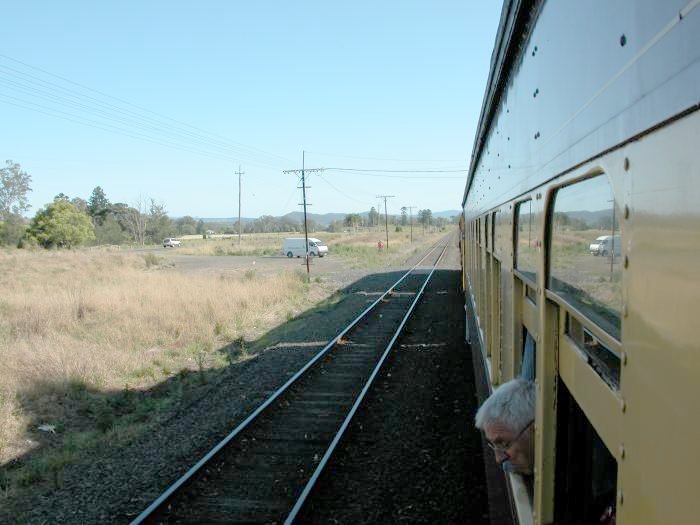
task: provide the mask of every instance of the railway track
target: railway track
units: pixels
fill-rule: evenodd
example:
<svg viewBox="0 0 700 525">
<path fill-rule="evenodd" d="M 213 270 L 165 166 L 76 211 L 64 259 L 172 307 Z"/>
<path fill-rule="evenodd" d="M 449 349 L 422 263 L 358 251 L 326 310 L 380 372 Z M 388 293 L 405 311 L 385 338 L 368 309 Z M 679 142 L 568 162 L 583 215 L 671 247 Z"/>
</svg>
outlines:
<svg viewBox="0 0 700 525">
<path fill-rule="evenodd" d="M 144 523 L 239 523 L 254 524 L 293 523 L 390 351 L 444 254 L 446 246 L 435 246 L 414 267 L 409 270 L 246 419 L 171 486 L 133 521 L 132 525 Z M 420 266 L 427 259 L 432 264 Z"/>
</svg>

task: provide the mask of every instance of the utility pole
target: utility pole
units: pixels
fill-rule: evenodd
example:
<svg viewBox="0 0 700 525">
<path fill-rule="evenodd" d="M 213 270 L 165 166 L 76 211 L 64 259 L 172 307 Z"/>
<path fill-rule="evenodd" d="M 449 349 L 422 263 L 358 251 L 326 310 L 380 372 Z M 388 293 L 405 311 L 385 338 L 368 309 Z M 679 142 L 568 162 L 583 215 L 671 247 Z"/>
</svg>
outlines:
<svg viewBox="0 0 700 525">
<path fill-rule="evenodd" d="M 283 174 L 292 173 L 299 175 L 301 173 L 301 180 L 302 186 L 301 186 L 303 198 L 303 203 L 298 204 L 303 206 L 304 214 L 305 251 L 306 258 L 307 278 L 310 281 L 309 254 L 308 243 L 307 210 L 307 206 L 312 204 L 307 204 L 306 197 L 305 173 L 315 173 L 324 171 L 324 168 L 305 169 L 305 150 L 302 153 L 302 170 L 284 170 Z"/>
<path fill-rule="evenodd" d="M 390 195 L 379 195 L 375 198 L 383 198 L 384 200 L 385 214 L 385 221 L 386 239 L 386 243 L 387 251 L 389 250 L 389 246 L 388 225 L 388 220 L 387 203 L 387 199 L 395 197 L 396 196 Z"/>
<path fill-rule="evenodd" d="M 407 209 L 409 209 L 410 225 L 410 241 L 412 244 L 412 209 L 417 208 L 414 206 L 406 206 Z"/>
<path fill-rule="evenodd" d="M 239 187 L 239 192 L 238 221 L 238 246 L 240 252 L 241 246 L 241 232 L 242 228 L 241 219 L 241 175 L 245 173 L 241 171 L 241 167 L 239 164 L 239 168 L 237 172 L 234 172 L 238 175 Z"/>
</svg>

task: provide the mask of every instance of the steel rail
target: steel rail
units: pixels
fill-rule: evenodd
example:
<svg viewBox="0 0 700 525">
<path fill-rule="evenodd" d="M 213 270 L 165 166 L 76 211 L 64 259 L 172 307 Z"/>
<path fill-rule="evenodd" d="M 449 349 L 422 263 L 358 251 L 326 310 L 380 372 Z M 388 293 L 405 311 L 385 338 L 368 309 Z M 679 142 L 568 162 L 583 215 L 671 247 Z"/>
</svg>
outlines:
<svg viewBox="0 0 700 525">
<path fill-rule="evenodd" d="M 321 474 L 343 436 L 355 414 L 393 347 L 394 343 L 398 338 L 416 306 L 443 256 L 447 248 L 448 244 L 446 244 L 439 256 L 431 271 L 414 299 L 396 331 L 381 356 L 373 371 L 349 412 L 340 428 L 296 502 L 292 510 L 285 521 L 285 525 L 292 525 L 303 506 Z"/>
<path fill-rule="evenodd" d="M 313 366 L 319 360 L 335 346 L 341 338 L 345 335 L 402 282 L 426 259 L 438 248 L 440 244 L 436 244 L 400 278 L 394 283 L 377 299 L 360 314 L 299 370 L 291 378 L 260 405 L 241 423 L 206 454 L 193 466 L 170 486 L 132 521 L 129 525 L 139 525 L 146 522 L 157 511 L 174 496 L 177 491 L 194 478 L 197 473 L 251 423 L 270 405 Z"/>
</svg>

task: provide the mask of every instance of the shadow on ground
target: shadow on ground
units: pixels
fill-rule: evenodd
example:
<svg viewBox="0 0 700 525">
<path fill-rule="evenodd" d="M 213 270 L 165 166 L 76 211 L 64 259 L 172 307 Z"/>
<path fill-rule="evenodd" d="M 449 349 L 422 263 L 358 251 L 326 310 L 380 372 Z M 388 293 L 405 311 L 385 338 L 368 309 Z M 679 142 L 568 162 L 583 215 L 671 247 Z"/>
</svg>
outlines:
<svg viewBox="0 0 700 525">
<path fill-rule="evenodd" d="M 355 318 L 391 284 L 400 278 L 403 272 L 389 272 L 369 275 L 338 291 L 317 306 L 276 327 L 254 341 L 237 340 L 210 352 L 218 354 L 225 365 L 218 368 L 206 368 L 203 357 L 198 368 L 182 370 L 146 390 L 135 390 L 126 385 L 123 389 L 110 391 L 98 390 L 78 381 L 47 381 L 30 385 L 18 396 L 24 413 L 27 417 L 26 438 L 33 448 L 28 453 L 0 466 L 0 488 L 7 504 L 17 497 L 16 505 L 25 506 L 24 498 L 59 490 L 65 485 L 64 470 L 114 453 L 120 447 L 133 442 L 157 425 L 164 425 L 190 411 L 199 410 L 202 400 L 213 394 L 225 382 L 242 376 L 245 370 L 267 354 L 284 368 L 278 387 Z M 64 422 L 46 426 L 46 412 L 63 414 L 57 421 L 69 421 L 69 428 Z M 44 398 L 46 411 L 27 400 Z M 266 391 L 264 396 L 256 396 L 247 401 L 260 403 L 270 394 Z"/>
</svg>

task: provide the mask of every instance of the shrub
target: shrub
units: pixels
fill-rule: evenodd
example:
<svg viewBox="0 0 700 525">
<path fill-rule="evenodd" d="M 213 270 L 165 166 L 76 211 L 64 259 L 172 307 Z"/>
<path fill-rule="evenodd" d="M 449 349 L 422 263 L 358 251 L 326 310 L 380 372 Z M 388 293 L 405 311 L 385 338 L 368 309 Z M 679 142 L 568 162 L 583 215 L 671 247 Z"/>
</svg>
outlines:
<svg viewBox="0 0 700 525">
<path fill-rule="evenodd" d="M 152 266 L 156 266 L 160 264 L 161 260 L 162 259 L 153 253 L 148 253 L 143 255 L 143 258 L 145 262 L 146 266 L 146 268 L 151 268 Z"/>
</svg>

